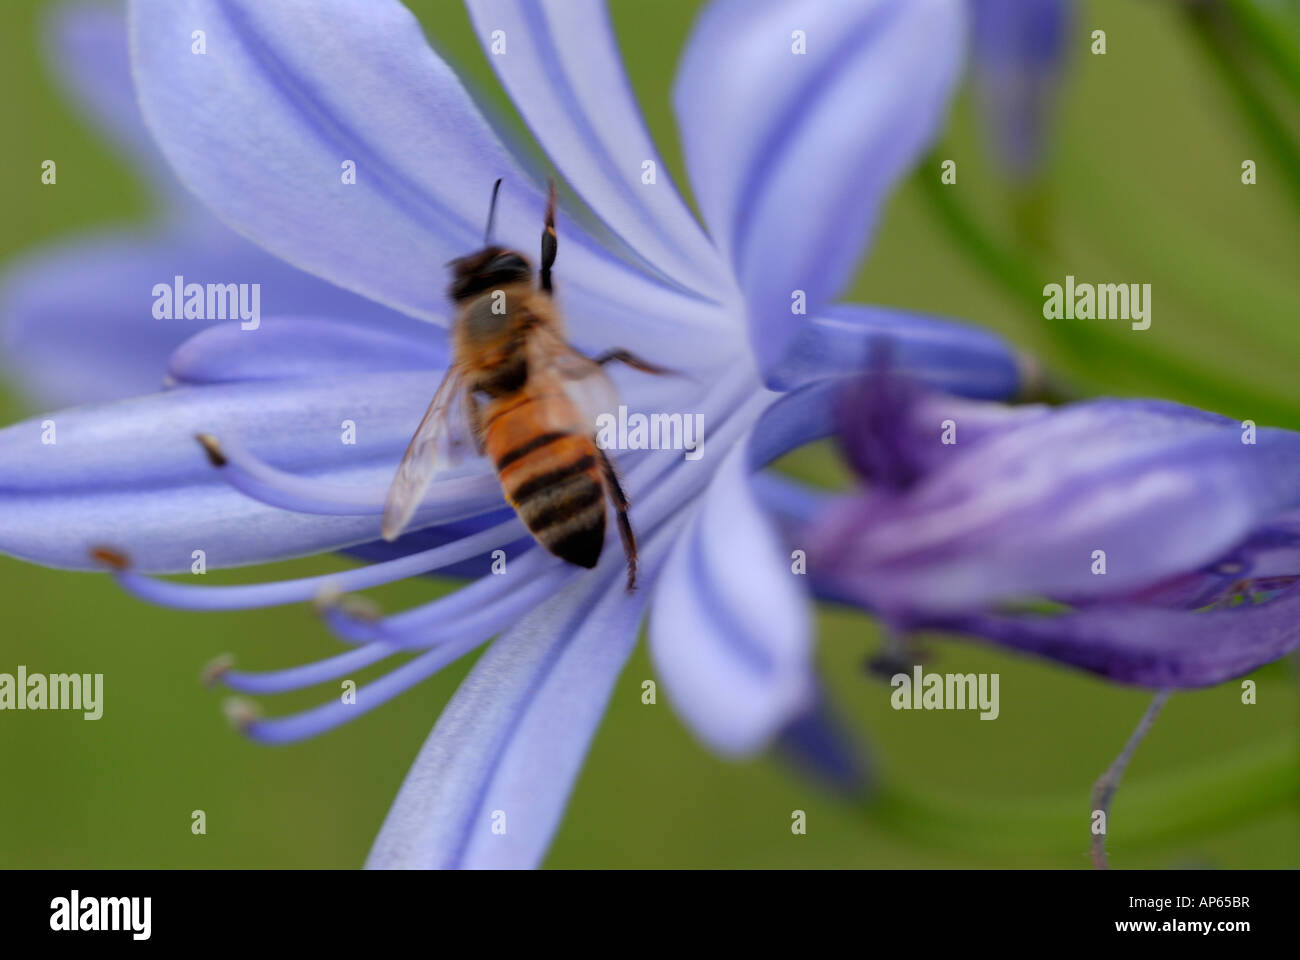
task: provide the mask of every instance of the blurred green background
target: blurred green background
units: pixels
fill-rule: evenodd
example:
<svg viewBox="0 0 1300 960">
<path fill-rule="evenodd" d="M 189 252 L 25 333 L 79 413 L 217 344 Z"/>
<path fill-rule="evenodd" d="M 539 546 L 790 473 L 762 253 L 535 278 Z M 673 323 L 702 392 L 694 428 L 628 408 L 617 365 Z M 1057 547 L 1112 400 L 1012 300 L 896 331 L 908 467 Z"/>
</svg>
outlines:
<svg viewBox="0 0 1300 960">
<path fill-rule="evenodd" d="M 990 166 L 968 93 L 962 95 L 936 156 L 958 160 L 958 185 L 937 198 L 931 165 L 896 193 L 850 298 L 948 314 L 999 330 L 1043 357 L 1085 392 L 1164 395 L 1260 422 L 1300 429 L 1297 195 L 1242 97 L 1175 3 L 1114 0 L 1080 5 L 1051 166 L 1043 185 L 1029 193 L 1007 187 Z M 327 736 L 285 749 L 250 745 L 226 726 L 217 693 L 199 685 L 201 665 L 227 651 L 249 670 L 291 665 L 335 653 L 336 645 L 307 607 L 200 616 L 148 607 L 120 593 L 106 577 L 51 571 L 0 557 L 0 671 L 105 673 L 105 716 L 92 724 L 71 713 L 0 713 L 0 865 L 8 867 L 358 867 L 413 757 L 470 663 L 461 663 L 389 705 Z M 824 609 L 819 616 L 819 663 L 835 707 L 874 766 L 880 789 L 874 804 L 839 801 L 773 758 L 737 765 L 714 758 L 681 725 L 663 693 L 657 706 L 641 705 L 640 682 L 654 675 L 642 645 L 621 678 L 547 863 L 551 867 L 1086 867 L 1091 785 L 1125 741 L 1150 695 L 968 643 L 935 639 L 930 669 L 1001 673 L 1001 717 L 991 724 L 964 712 L 893 712 L 887 685 L 861 669 L 880 641 L 872 622 L 853 612 Z M 1114 867 L 1294 867 L 1300 859 L 1300 700 L 1294 660 L 1257 671 L 1258 704 L 1242 706 L 1238 683 L 1175 697 L 1134 760 L 1113 807 L 1109 847 Z M 0 258 L 98 226 L 149 219 L 148 189 L 58 93 L 36 39 L 45 3 L 11 0 L 0 7 L 0 81 L 3 85 Z M 700 3 L 613 1 L 613 15 L 649 125 L 684 183 L 669 97 L 677 55 Z M 1139 335 L 1105 320 L 1048 329 L 1037 288 L 1065 276 L 1153 283 L 1153 328 Z M 504 114 L 516 123 L 456 1 L 411 2 L 433 40 Z M 844 480 L 833 451 L 821 446 L 790 458 L 791 471 L 825 484 Z M 1296 134 L 1297 103 L 1261 69 L 1258 83 L 1286 133 Z M 421 580 L 374 592 L 386 609 L 425 601 L 439 587 Z M 268 578 L 337 570 L 343 561 L 321 559 L 267 568 Z M 34 413 L 15 392 L 0 389 L 0 420 L 7 423 Z M 316 703 L 321 692 L 279 698 L 269 709 L 288 711 Z M 39 186 L 40 160 L 59 160 L 58 188 Z M 1106 29 L 1108 54 L 1089 55 L 1087 33 Z M 1241 160 L 1258 161 L 1258 185 L 1240 184 Z M 791 835 L 791 810 L 808 811 L 808 835 Z M 192 810 L 206 810 L 207 835 L 191 835 Z"/>
</svg>

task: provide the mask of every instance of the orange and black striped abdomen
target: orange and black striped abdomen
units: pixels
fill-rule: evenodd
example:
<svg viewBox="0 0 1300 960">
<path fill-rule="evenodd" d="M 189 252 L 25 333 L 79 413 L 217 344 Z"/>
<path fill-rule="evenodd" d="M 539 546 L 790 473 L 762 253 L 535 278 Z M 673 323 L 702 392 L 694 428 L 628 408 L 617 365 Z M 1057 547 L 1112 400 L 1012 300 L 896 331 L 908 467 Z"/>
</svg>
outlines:
<svg viewBox="0 0 1300 960">
<path fill-rule="evenodd" d="M 484 447 L 495 465 L 506 497 L 535 538 L 551 553 L 585 568 L 594 567 L 599 558 L 605 535 L 604 489 L 598 452 L 591 435 L 552 427 L 556 421 L 569 421 L 569 417 L 551 415 L 548 404 L 569 404 L 568 397 L 534 393 L 527 389 L 490 401 L 483 417 Z"/>
</svg>

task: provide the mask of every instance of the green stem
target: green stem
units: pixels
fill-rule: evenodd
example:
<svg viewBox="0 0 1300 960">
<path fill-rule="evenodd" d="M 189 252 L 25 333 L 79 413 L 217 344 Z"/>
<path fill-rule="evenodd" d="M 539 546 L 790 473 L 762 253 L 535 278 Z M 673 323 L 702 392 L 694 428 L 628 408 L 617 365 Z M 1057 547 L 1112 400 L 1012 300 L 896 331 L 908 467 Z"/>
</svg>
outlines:
<svg viewBox="0 0 1300 960">
<path fill-rule="evenodd" d="M 1172 392 L 1220 410 L 1233 410 L 1248 402 L 1254 409 L 1273 408 L 1275 401 L 1267 395 L 1202 368 L 1197 370 L 1169 355 L 1143 351 L 1116 350 L 1115 340 L 1092 324 L 1062 319 L 1045 322 L 1044 329 L 1057 348 L 1064 354 L 1113 371 L 1118 370 L 1144 386 L 1144 392 Z M 1046 268 L 993 239 L 956 201 L 953 191 L 931 176 L 920 175 L 920 181 L 930 205 L 963 251 L 1002 287 L 1035 314 L 1041 315 L 1043 303 L 1043 279 L 1049 275 Z M 920 170 L 937 169 L 937 153 Z"/>
<path fill-rule="evenodd" d="M 1111 833 L 1127 852 L 1172 843 L 1189 835 L 1229 828 L 1295 804 L 1300 791 L 1300 766 L 1294 737 L 1288 736 L 1208 762 L 1191 771 L 1156 776 L 1128 785 L 1118 799 L 1119 813 Z M 1026 858 L 1077 854 L 1082 867 L 1090 816 L 1088 789 L 1083 786 L 1077 794 L 1032 800 L 977 803 L 946 801 L 887 781 L 863 809 L 873 822 L 927 846 L 978 856 Z"/>
<path fill-rule="evenodd" d="M 1157 693 L 1115 761 L 1103 773 L 1094 786 L 1093 803 L 1093 815 L 1101 814 L 1104 818 L 1109 819 L 1111 804 L 1125 772 L 1135 752 L 1147 735 L 1173 691 L 1165 688 Z M 1109 868 L 1105 845 L 1106 831 L 1104 821 L 1100 830 L 1095 829 L 1096 824 L 1092 824 L 1091 854 L 1095 868 L 1100 869 Z"/>
<path fill-rule="evenodd" d="M 1236 101 L 1261 144 L 1272 156 L 1296 203 L 1300 207 L 1300 152 L 1290 138 L 1285 127 L 1247 74 L 1242 57 L 1236 52 L 1224 33 L 1222 22 L 1210 8 L 1190 4 L 1187 8 L 1187 22 L 1224 86 Z"/>
<path fill-rule="evenodd" d="M 1300 100 L 1300 48 L 1295 41 L 1294 33 L 1281 23 L 1277 14 L 1252 0 L 1226 0 L 1224 6 L 1225 16 L 1231 19 L 1236 29 L 1254 45 L 1279 79 L 1296 98 Z"/>
</svg>

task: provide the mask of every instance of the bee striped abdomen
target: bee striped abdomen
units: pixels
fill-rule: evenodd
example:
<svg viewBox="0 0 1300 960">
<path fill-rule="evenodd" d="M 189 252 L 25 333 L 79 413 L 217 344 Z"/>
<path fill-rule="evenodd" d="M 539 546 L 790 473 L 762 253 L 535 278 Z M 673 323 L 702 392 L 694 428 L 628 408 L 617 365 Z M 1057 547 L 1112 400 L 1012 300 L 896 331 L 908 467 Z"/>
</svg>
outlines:
<svg viewBox="0 0 1300 960">
<path fill-rule="evenodd" d="M 604 492 L 595 445 L 590 436 L 574 432 L 539 430 L 538 425 L 545 420 L 538 407 L 546 402 L 544 398 L 520 396 L 494 404 L 498 408 L 489 412 L 485 427 L 485 448 L 495 463 L 505 496 L 536 539 L 549 551 L 567 561 L 590 569 L 599 560 L 605 532 Z"/>
</svg>

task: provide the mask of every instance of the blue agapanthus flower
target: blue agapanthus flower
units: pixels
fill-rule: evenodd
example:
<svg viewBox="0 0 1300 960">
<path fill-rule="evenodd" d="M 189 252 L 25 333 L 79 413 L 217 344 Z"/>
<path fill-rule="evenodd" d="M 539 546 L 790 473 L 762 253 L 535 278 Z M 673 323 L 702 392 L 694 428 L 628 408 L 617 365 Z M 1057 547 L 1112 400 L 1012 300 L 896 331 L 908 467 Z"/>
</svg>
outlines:
<svg viewBox="0 0 1300 960">
<path fill-rule="evenodd" d="M 827 505 L 806 533 L 813 570 L 828 591 L 875 611 L 898 629 L 944 629 L 1079 667 L 1121 682 L 1161 689 L 1206 686 L 1239 676 L 1300 647 L 1300 433 L 1262 427 L 1160 400 L 1099 399 L 1061 407 L 1007 406 L 938 395 L 879 374 L 849 391 L 841 407 L 843 446 L 852 465 L 869 482 L 862 494 Z"/>
<path fill-rule="evenodd" d="M 267 674 L 221 669 L 217 678 L 234 691 L 267 695 L 335 681 L 377 664 L 395 664 L 347 704 L 334 697 L 301 715 L 241 718 L 251 738 L 277 744 L 317 735 L 376 707 L 495 637 L 438 721 L 398 796 L 368 861 L 373 867 L 534 866 L 543 857 L 595 728 L 648 608 L 652 659 L 669 701 L 703 740 L 728 756 L 755 752 L 817 710 L 808 595 L 773 522 L 801 492 L 758 470 L 782 453 L 832 430 L 833 378 L 855 370 L 874 342 L 889 340 L 898 368 L 948 392 L 993 400 L 1015 396 L 1024 381 L 1019 357 L 995 336 L 902 311 L 834 302 L 859 263 L 886 195 L 937 131 L 959 68 L 966 30 L 959 0 L 866 0 L 853 4 L 715 0 L 698 21 L 681 62 L 673 100 L 702 227 L 678 193 L 641 121 L 602 3 L 474 0 L 467 6 L 488 58 L 533 135 L 586 210 L 560 217 L 556 291 L 575 346 L 590 353 L 622 347 L 685 376 L 616 375 L 628 412 L 701 414 L 706 429 L 702 457 L 635 449 L 617 454 L 641 548 L 640 589 L 624 593 L 621 551 L 609 545 L 594 571 L 577 570 L 534 547 L 483 460 L 434 483 L 409 533 L 392 545 L 379 540 L 380 511 L 395 467 L 448 361 L 444 263 L 479 246 L 489 186 L 502 177 L 498 242 L 532 253 L 546 198 L 397 0 L 135 0 L 130 9 L 132 71 L 146 126 L 181 184 L 233 230 L 297 270 L 329 282 L 319 302 L 265 293 L 259 328 L 219 323 L 185 341 L 155 373 L 167 389 L 137 398 L 61 411 L 0 431 L 0 550 L 50 566 L 92 570 L 110 562 L 124 587 L 151 601 L 201 611 L 318 601 L 349 652 Z M 264 259 L 182 262 L 157 242 L 126 252 L 117 238 L 105 248 L 125 261 L 118 353 L 152 350 L 176 329 L 148 316 L 150 289 L 180 273 L 195 283 L 268 283 L 287 267 Z M 148 576 L 191 571 L 196 549 L 210 567 L 232 567 L 343 549 L 374 562 L 327 577 L 213 588 Z M 354 591 L 429 572 L 478 578 L 429 604 L 375 620 L 340 598 Z M 85 290 L 60 308 L 62 331 L 106 325 Z M 25 356 L 41 357 L 41 325 L 24 330 Z M 506 575 L 491 575 L 496 550 L 507 554 Z M 54 421 L 58 442 L 42 444 L 43 421 Z M 506 813 L 507 833 L 493 831 L 493 811 Z"/>
</svg>

